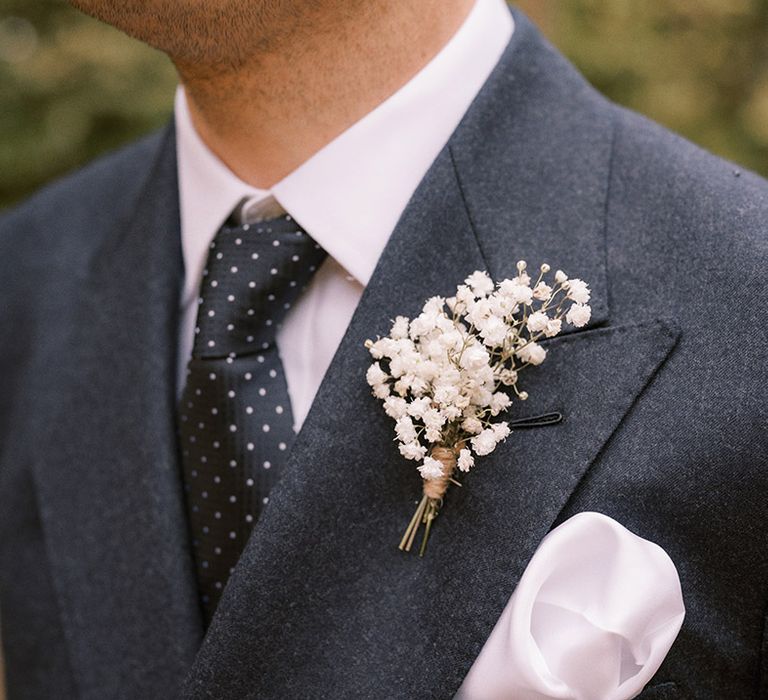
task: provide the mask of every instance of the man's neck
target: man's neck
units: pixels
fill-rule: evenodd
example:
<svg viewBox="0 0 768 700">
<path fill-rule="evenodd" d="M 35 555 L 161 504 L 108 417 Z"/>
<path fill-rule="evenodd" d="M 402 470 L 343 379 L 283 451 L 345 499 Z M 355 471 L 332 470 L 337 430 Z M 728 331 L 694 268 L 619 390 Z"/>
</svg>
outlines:
<svg viewBox="0 0 768 700">
<path fill-rule="evenodd" d="M 194 126 L 212 151 L 241 179 L 256 187 L 269 188 L 404 85 L 445 45 L 467 16 L 475 0 L 391 0 L 387 2 L 350 3 L 331 14 L 325 9 L 309 22 L 306 17 L 272 36 L 244 65 L 232 69 L 203 67 L 176 62 L 186 93 Z"/>
</svg>

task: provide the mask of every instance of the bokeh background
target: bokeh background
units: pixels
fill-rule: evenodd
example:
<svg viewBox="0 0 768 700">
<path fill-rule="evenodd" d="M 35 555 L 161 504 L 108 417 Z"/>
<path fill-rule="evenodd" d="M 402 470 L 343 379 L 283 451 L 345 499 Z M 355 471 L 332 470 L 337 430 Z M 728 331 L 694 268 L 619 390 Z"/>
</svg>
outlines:
<svg viewBox="0 0 768 700">
<path fill-rule="evenodd" d="M 517 3 L 582 71 L 595 86 L 616 101 L 648 115 L 711 150 L 768 176 L 768 0 L 526 0 Z M 0 210 L 23 198 L 44 183 L 164 123 L 170 115 L 176 73 L 165 57 L 70 9 L 63 0 L 0 0 Z"/>
</svg>

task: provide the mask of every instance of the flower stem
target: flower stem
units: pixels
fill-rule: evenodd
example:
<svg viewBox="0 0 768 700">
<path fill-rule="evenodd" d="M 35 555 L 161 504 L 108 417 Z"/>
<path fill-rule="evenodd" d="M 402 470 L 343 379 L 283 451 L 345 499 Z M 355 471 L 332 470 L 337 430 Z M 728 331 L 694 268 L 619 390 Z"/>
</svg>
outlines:
<svg viewBox="0 0 768 700">
<path fill-rule="evenodd" d="M 434 500 L 430 498 L 424 517 L 426 525 L 419 553 L 419 557 L 423 557 L 425 552 L 430 532 L 432 522 L 437 514 L 437 506 Z"/>
<path fill-rule="evenodd" d="M 433 520 L 437 517 L 443 501 L 444 496 L 449 484 L 461 485 L 453 476 L 456 467 L 458 454 L 465 444 L 463 440 L 456 442 L 451 440 L 452 447 L 438 445 L 432 449 L 432 456 L 443 464 L 443 476 L 437 479 L 423 480 L 423 496 L 403 535 L 399 547 L 401 551 L 410 552 L 416 535 L 422 523 L 426 525 L 420 548 L 420 556 L 424 555 Z"/>
<path fill-rule="evenodd" d="M 410 551 L 416 534 L 422 519 L 429 498 L 425 495 L 422 498 L 404 534 L 399 546 L 399 550 L 408 552 Z"/>
</svg>

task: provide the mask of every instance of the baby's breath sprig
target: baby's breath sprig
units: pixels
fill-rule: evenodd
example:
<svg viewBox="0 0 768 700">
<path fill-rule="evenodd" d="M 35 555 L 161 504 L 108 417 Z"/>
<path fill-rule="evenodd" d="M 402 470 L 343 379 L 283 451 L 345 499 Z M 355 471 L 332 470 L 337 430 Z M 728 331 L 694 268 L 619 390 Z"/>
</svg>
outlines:
<svg viewBox="0 0 768 700">
<path fill-rule="evenodd" d="M 485 271 L 474 271 L 449 299 L 437 296 L 428 299 L 419 315 L 412 320 L 400 315 L 394 320 L 389 336 L 364 343 L 374 360 L 365 375 L 375 397 L 382 400 L 385 412 L 395 421 L 395 434 L 401 456 L 417 462 L 423 482 L 423 495 L 401 541 L 400 550 L 410 551 L 420 525 L 425 524 L 419 555 L 424 554 L 433 520 L 437 517 L 449 484 L 459 485 L 455 471 L 467 473 L 475 466 L 475 457 L 490 454 L 510 433 L 508 422 L 499 419 L 515 398 L 526 401 L 528 393 L 518 388 L 519 373 L 527 367 L 541 365 L 548 352 L 538 341 L 558 335 L 564 322 L 581 328 L 591 317 L 589 285 L 579 279 L 570 279 L 561 271 L 556 271 L 550 285 L 546 280 L 550 265 L 541 265 L 534 281 L 528 273 L 525 260 L 517 263 L 517 276 L 495 284 Z"/>
</svg>

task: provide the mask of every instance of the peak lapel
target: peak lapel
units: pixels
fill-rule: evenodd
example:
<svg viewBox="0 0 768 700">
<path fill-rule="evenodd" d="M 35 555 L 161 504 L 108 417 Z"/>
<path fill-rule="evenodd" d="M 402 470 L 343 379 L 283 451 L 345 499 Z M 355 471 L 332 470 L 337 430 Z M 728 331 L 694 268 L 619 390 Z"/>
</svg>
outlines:
<svg viewBox="0 0 768 700">
<path fill-rule="evenodd" d="M 64 353 L 59 352 L 59 382 L 48 398 L 50 409 L 48 434 L 41 436 L 35 472 L 44 527 L 74 669 L 83 697 L 171 697 L 192 659 L 202 635 L 187 544 L 177 465 L 174 420 L 175 357 L 181 266 L 173 131 L 168 129 L 128 227 L 114 231 L 91 262 L 70 326 L 72 333 Z"/>
<path fill-rule="evenodd" d="M 317 697 L 394 698 L 446 698 L 454 694 L 490 633 L 538 543 L 549 530 L 578 483 L 672 349 L 677 337 L 672 325 L 662 322 L 583 330 L 551 341 L 548 361 L 521 380 L 533 399 L 515 406 L 511 418 L 556 410 L 566 415 L 562 425 L 515 433 L 450 491 L 424 559 L 401 553 L 396 546 L 420 495 L 421 483 L 413 464 L 401 459 L 393 442 L 393 427 L 363 379 L 369 360 L 363 340 L 388 331 L 389 320 L 398 314 L 414 316 L 427 296 L 449 293 L 472 270 L 486 268 L 496 277 L 512 275 L 518 258 L 558 265 L 592 283 L 595 327 L 609 319 L 603 233 L 611 143 L 610 120 L 596 98 L 567 64 L 549 48 L 521 15 L 516 14 L 516 33 L 501 63 L 419 188 L 395 230 L 324 381 L 291 456 L 290 463 L 239 563 L 185 686 L 185 697 L 253 698 Z"/>
</svg>

